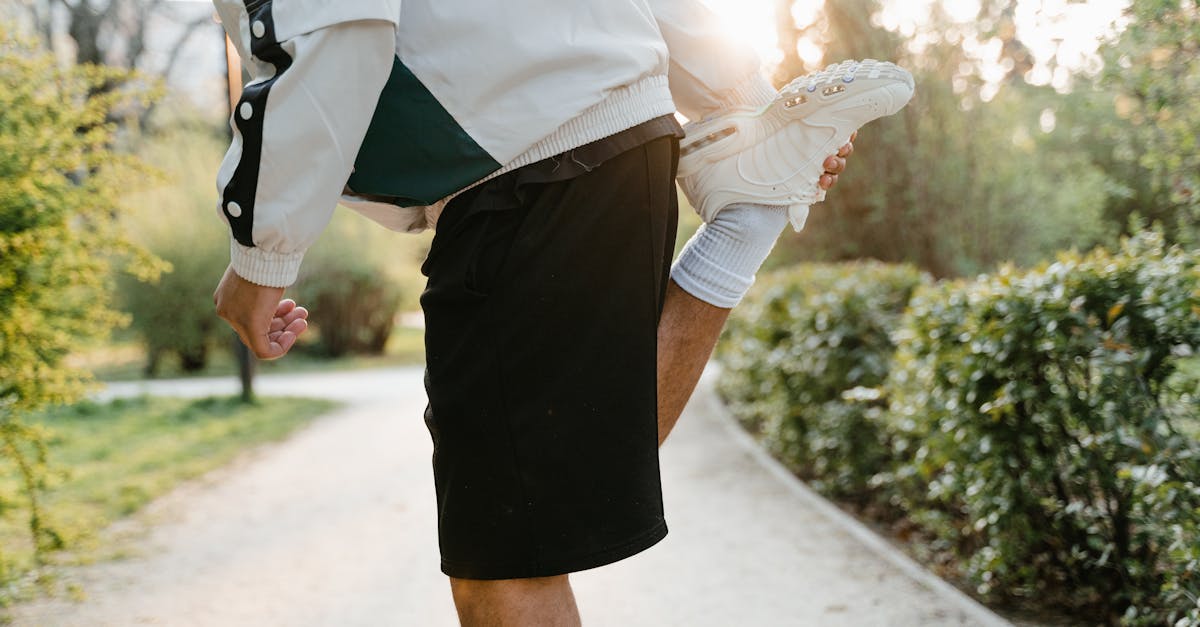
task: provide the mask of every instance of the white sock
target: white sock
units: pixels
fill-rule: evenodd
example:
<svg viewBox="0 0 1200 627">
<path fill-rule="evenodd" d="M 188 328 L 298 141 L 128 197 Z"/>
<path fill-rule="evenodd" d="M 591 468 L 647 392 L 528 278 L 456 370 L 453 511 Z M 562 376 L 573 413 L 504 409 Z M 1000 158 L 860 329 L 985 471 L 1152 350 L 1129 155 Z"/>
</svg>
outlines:
<svg viewBox="0 0 1200 627">
<path fill-rule="evenodd" d="M 755 276 L 789 221 L 787 208 L 750 204 L 735 204 L 724 208 L 711 223 L 704 224 L 684 246 L 671 270 L 671 278 L 685 291 L 699 299 L 720 308 L 732 308 L 740 302 L 753 283 Z"/>
</svg>

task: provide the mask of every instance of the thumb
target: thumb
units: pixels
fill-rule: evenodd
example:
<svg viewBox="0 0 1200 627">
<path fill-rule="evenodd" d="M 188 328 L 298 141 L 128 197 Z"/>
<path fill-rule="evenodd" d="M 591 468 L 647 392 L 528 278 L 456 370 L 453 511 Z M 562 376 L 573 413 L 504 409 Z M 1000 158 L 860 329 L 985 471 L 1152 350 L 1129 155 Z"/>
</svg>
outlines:
<svg viewBox="0 0 1200 627">
<path fill-rule="evenodd" d="M 306 330 L 308 325 L 306 320 L 307 312 L 302 308 L 294 308 L 293 313 L 300 314 L 282 329 L 278 329 L 274 321 L 270 324 L 265 338 L 258 338 L 256 352 L 263 351 L 258 355 L 263 359 L 275 359 L 286 355 L 295 344 L 299 336 Z"/>
<path fill-rule="evenodd" d="M 273 360 L 283 357 L 291 348 L 297 340 L 297 335 L 291 331 L 284 331 L 276 334 L 269 334 L 265 332 L 254 334 L 249 345 L 252 351 L 260 360 Z"/>
</svg>

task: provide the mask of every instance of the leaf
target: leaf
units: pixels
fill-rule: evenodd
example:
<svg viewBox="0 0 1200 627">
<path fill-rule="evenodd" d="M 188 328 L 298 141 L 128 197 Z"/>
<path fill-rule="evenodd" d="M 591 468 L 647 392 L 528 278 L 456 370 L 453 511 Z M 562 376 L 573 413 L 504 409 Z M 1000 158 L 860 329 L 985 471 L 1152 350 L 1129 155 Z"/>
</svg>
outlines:
<svg viewBox="0 0 1200 627">
<path fill-rule="evenodd" d="M 1107 322 L 1110 327 L 1118 317 L 1121 315 L 1125 308 L 1125 304 L 1123 301 L 1117 303 L 1108 310 L 1107 317 Z"/>
</svg>

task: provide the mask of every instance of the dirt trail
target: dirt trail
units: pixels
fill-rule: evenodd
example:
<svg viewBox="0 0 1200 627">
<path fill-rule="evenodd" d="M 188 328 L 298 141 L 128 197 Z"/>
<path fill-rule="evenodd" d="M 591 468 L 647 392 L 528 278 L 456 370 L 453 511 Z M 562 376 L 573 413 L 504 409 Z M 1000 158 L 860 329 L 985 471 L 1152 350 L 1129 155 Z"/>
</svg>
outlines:
<svg viewBox="0 0 1200 627">
<path fill-rule="evenodd" d="M 87 592 L 84 602 L 50 600 L 14 608 L 15 625 L 88 626 L 436 626 L 457 624 L 447 585 L 438 570 L 434 503 L 429 466 L 430 444 L 420 415 L 425 402 L 420 369 L 404 369 L 261 377 L 259 393 L 334 397 L 349 404 L 285 441 L 251 453 L 236 464 L 166 496 L 134 520 L 143 525 L 128 559 L 83 568 L 72 574 Z M 735 432 L 706 381 L 662 454 L 669 536 L 663 543 L 626 562 L 573 576 L 585 624 L 596 626 L 863 625 L 930 626 L 1006 624 L 920 570 L 773 468 Z M 150 393 L 190 396 L 232 392 L 234 381 L 213 379 L 113 386 L 108 395 Z"/>
</svg>

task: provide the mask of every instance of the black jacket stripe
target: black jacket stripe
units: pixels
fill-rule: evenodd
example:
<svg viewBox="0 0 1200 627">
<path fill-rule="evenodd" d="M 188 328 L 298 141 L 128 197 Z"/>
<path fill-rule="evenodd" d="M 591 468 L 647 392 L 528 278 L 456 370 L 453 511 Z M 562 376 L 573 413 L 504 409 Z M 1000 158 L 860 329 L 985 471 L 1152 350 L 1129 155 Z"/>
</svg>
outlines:
<svg viewBox="0 0 1200 627">
<path fill-rule="evenodd" d="M 277 40 L 272 15 L 272 2 L 268 0 L 245 0 L 251 28 L 251 51 L 255 59 L 274 65 L 274 76 L 267 80 L 246 86 L 233 113 L 233 119 L 242 137 L 242 155 L 232 177 L 224 189 L 222 209 L 231 226 L 233 236 L 242 246 L 253 247 L 253 224 L 255 197 L 259 177 L 266 106 L 271 87 L 291 65 L 293 61 Z M 240 211 L 230 212 L 231 203 L 236 203 Z M 261 23 L 261 36 L 256 35 L 256 23 Z M 243 117 L 243 108 L 248 104 L 249 117 Z"/>
</svg>

